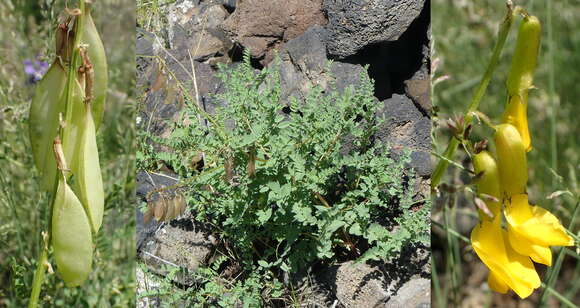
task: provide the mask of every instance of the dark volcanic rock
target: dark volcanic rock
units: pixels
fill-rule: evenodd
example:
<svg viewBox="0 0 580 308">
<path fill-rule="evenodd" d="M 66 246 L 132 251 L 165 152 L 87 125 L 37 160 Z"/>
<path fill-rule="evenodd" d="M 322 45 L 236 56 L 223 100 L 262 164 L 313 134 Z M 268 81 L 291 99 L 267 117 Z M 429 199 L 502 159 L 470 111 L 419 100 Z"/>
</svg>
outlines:
<svg viewBox="0 0 580 308">
<path fill-rule="evenodd" d="M 360 74 L 365 70 L 361 65 L 339 62 L 334 62 L 328 71 L 328 59 L 326 55 L 326 44 L 327 32 L 323 27 L 316 25 L 311 27 L 303 34 L 287 42 L 280 54 L 280 73 L 282 92 L 282 97 L 294 96 L 299 99 L 303 99 L 311 88 L 317 85 L 328 91 L 331 81 L 334 81 L 337 91 L 342 91 L 349 86 L 357 86 L 360 81 Z"/>
<path fill-rule="evenodd" d="M 189 97 L 195 102 L 196 97 L 199 98 L 200 104 L 205 110 L 210 112 L 214 109 L 211 97 L 212 94 L 219 93 L 223 90 L 223 85 L 220 79 L 216 77 L 216 72 L 207 64 L 189 60 L 187 50 L 171 51 L 171 56 L 166 55 L 165 60 L 167 65 L 166 69 L 157 67 L 151 78 L 152 89 L 148 92 L 141 109 L 141 129 L 145 129 L 157 136 L 163 137 L 167 137 L 170 132 L 168 131 L 171 121 L 178 120 L 178 116 L 183 106 L 186 97 L 182 91 L 186 89 Z M 196 87 L 194 84 L 194 79 L 196 82 Z"/>
<path fill-rule="evenodd" d="M 429 279 L 421 278 L 414 278 L 404 284 L 395 295 L 394 294 L 384 307 L 387 308 L 398 308 L 402 307 L 421 308 L 426 308 L 431 307 L 431 282 Z"/>
<path fill-rule="evenodd" d="M 384 276 L 378 268 L 367 264 L 355 264 L 351 261 L 339 265 L 331 267 L 327 270 L 325 280 L 327 280 L 335 294 L 338 301 L 346 307 L 359 307 L 363 308 L 378 307 L 383 307 L 390 295 L 384 286 L 385 283 Z"/>
<path fill-rule="evenodd" d="M 354 55 L 359 51 L 369 45 L 389 41 L 396 41 L 407 29 L 411 23 L 420 13 L 424 4 L 424 0 L 355 0 L 351 1 L 335 0 L 324 0 L 323 8 L 328 18 L 327 28 L 330 34 L 328 48 L 328 53 L 337 58 L 344 58 Z"/>
<path fill-rule="evenodd" d="M 391 98 L 384 101 L 384 109 L 380 112 L 378 116 L 384 116 L 387 120 L 379 130 L 376 137 L 382 142 L 389 143 L 396 153 L 400 153 L 403 149 L 408 149 L 412 150 L 411 156 L 412 160 L 411 165 L 417 172 L 419 176 L 424 177 L 430 176 L 432 169 L 430 157 L 431 141 L 430 130 L 431 132 L 431 121 L 429 117 L 423 114 L 407 96 L 398 94 L 394 94 Z"/>
<path fill-rule="evenodd" d="M 316 24 L 321 25 L 327 24 L 321 9 L 321 0 L 271 0 L 269 1 L 243 1 L 239 2 L 234 12 L 223 24 L 223 28 L 233 40 L 251 51 L 252 56 L 260 60 L 262 64 L 268 64 L 273 58 L 273 50 L 277 49 L 281 44 L 302 34 L 312 25 Z"/>
</svg>

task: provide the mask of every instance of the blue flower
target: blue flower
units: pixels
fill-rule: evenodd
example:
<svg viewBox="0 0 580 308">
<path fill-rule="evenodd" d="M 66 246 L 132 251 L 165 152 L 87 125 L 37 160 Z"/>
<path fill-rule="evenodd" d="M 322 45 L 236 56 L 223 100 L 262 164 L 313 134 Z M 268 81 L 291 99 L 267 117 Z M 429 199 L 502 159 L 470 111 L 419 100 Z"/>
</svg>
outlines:
<svg viewBox="0 0 580 308">
<path fill-rule="evenodd" d="M 48 69 L 49 67 L 48 63 L 43 61 L 27 59 L 23 61 L 24 69 L 24 71 L 28 78 L 28 82 L 32 83 L 36 83 L 37 81 L 41 80 L 44 75 Z"/>
</svg>

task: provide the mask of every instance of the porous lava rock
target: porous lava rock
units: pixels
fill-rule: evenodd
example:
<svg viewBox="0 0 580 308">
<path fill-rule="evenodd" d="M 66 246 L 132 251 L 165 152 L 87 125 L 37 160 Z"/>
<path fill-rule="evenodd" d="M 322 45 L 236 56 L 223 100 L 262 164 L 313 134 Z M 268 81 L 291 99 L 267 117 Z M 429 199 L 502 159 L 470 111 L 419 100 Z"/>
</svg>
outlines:
<svg viewBox="0 0 580 308">
<path fill-rule="evenodd" d="M 271 0 L 267 1 L 251 0 L 238 2 L 235 10 L 226 21 L 222 24 L 222 28 L 228 33 L 233 41 L 250 50 L 253 57 L 259 60 L 264 65 L 273 60 L 274 52 L 281 44 L 302 34 L 312 25 L 326 25 L 326 19 L 322 11 L 322 0 Z"/>
<path fill-rule="evenodd" d="M 361 50 L 370 45 L 379 43 L 396 41 L 407 29 L 412 22 L 418 17 L 424 5 L 425 0 L 353 0 L 349 1 L 339 0 L 323 0 L 323 8 L 328 18 L 328 23 L 326 27 L 329 31 L 328 53 L 334 57 L 341 59 L 354 55 Z"/>
</svg>

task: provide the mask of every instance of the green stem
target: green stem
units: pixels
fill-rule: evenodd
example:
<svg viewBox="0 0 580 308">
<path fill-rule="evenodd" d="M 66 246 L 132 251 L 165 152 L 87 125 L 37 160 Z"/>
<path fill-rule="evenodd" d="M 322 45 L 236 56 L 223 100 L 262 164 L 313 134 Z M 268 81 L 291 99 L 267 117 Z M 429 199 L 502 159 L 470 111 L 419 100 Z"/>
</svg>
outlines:
<svg viewBox="0 0 580 308">
<path fill-rule="evenodd" d="M 554 52 L 554 48 L 552 21 L 552 8 L 551 1 L 547 1 L 547 41 L 548 49 L 547 53 L 548 57 L 548 69 L 549 79 L 548 77 L 549 101 L 552 101 L 550 116 L 550 166 L 554 172 L 558 173 L 558 160 L 556 124 L 557 113 L 559 108 L 559 100 L 555 98 Z M 554 190 L 557 185 L 557 178 L 552 176 L 552 190 Z"/>
<path fill-rule="evenodd" d="M 76 16 L 75 27 L 75 36 L 73 44 L 73 51 L 70 59 L 66 93 L 65 110 L 65 119 L 66 123 L 71 123 L 73 106 L 73 95 L 77 74 L 77 69 L 79 65 L 80 57 L 79 50 L 78 48 L 80 43 L 83 30 L 83 26 L 85 10 L 85 0 L 79 0 L 79 8 L 82 14 Z M 62 142 L 64 146 L 65 142 L 66 134 L 63 134 Z"/>
<path fill-rule="evenodd" d="M 485 73 L 478 86 L 464 115 L 464 127 L 467 127 L 471 122 L 473 118 L 473 112 L 477 110 L 480 102 L 484 96 L 492 76 L 497 66 L 504 45 L 511 26 L 513 21 L 514 11 L 508 4 L 508 10 L 505 18 L 500 26 L 498 34 L 498 40 L 493 50 L 492 56 L 488 65 Z M 453 159 L 453 156 L 459 144 L 459 140 L 451 136 L 451 139 L 447 147 L 442 156 L 447 159 L 440 159 L 431 177 L 431 186 L 433 190 L 439 183 L 444 173 L 449 165 L 449 161 Z"/>
<path fill-rule="evenodd" d="M 46 236 L 41 236 L 41 250 L 33 280 L 33 285 L 28 307 L 31 308 L 36 308 L 38 305 L 38 301 L 43 281 L 44 281 L 45 271 L 48 265 L 48 246 L 49 248 L 51 237 L 50 239 L 51 231 L 52 211 L 56 197 L 56 192 L 58 188 L 58 179 L 59 175 L 57 171 L 54 184 L 53 191 L 49 200 L 48 223 L 47 221 L 48 229 L 46 232 Z"/>
<path fill-rule="evenodd" d="M 36 308 L 38 305 L 38 301 L 43 281 L 44 281 L 45 271 L 47 267 L 48 257 L 48 247 L 43 245 L 34 276 L 33 281 L 33 285 L 28 307 L 31 308 Z"/>
</svg>

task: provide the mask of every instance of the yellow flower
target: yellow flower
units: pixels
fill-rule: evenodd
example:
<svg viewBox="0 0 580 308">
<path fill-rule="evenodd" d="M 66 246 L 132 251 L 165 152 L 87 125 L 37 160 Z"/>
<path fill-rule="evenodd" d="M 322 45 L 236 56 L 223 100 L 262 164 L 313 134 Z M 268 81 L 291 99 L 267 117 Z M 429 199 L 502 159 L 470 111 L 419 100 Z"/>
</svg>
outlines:
<svg viewBox="0 0 580 308">
<path fill-rule="evenodd" d="M 502 122 L 514 125 L 521 137 L 525 149 L 527 153 L 532 149 L 531 142 L 531 138 L 529 133 L 527 115 L 527 93 L 525 93 L 526 98 L 519 95 L 515 95 L 511 97 L 507 105 L 502 118 Z"/>
<path fill-rule="evenodd" d="M 475 173 L 481 175 L 477 182 L 477 190 L 479 194 L 486 194 L 494 197 L 500 200 L 500 186 L 498 169 L 496 161 L 490 153 L 486 151 L 479 152 L 473 156 L 473 164 Z M 489 200 L 485 202 L 488 208 L 494 217 L 501 213 L 501 203 Z M 481 220 L 485 219 L 492 220 L 479 209 L 479 216 Z"/>
<path fill-rule="evenodd" d="M 496 126 L 496 131 L 494 136 L 494 140 L 496 145 L 497 161 L 501 183 L 501 187 L 503 191 L 502 196 L 503 198 L 518 194 L 522 194 L 526 192 L 526 187 L 528 176 L 527 162 L 525 148 L 521 136 L 516 127 L 510 124 L 501 124 Z"/>
<path fill-rule="evenodd" d="M 509 244 L 507 232 L 501 228 L 501 215 L 497 215 L 492 221 L 487 220 L 483 220 L 472 229 L 471 238 L 472 246 L 475 251 L 484 264 L 489 268 L 490 272 L 488 279 L 488 283 L 491 289 L 500 293 L 505 293 L 511 288 L 521 298 L 527 298 L 534 290 L 540 286 L 541 282 L 539 277 L 530 258 L 517 253 Z"/>
<path fill-rule="evenodd" d="M 549 246 L 570 246 L 574 244 L 573 239 L 567 234 L 565 229 L 561 224 L 557 217 L 541 207 L 528 205 L 528 197 L 525 193 L 511 196 L 507 201 L 504 212 L 508 226 L 508 231 L 510 244 L 518 253 L 529 256 L 536 262 L 551 266 L 552 258 L 551 252 Z"/>
<path fill-rule="evenodd" d="M 480 223 L 473 228 L 471 235 L 471 242 L 476 253 L 482 261 L 490 270 L 488 278 L 488 283 L 491 289 L 500 293 L 505 293 L 512 288 L 520 297 L 524 298 L 530 295 L 540 284 L 540 280 L 530 259 L 516 252 L 510 247 L 506 230 L 501 229 L 501 203 L 488 200 L 485 204 L 493 215 L 492 219 L 480 210 L 479 213 Z M 473 156 L 473 164 L 475 172 L 481 175 L 477 182 L 477 190 L 479 194 L 487 194 L 500 199 L 500 176 L 496 162 L 491 154 L 485 150 Z"/>
</svg>

